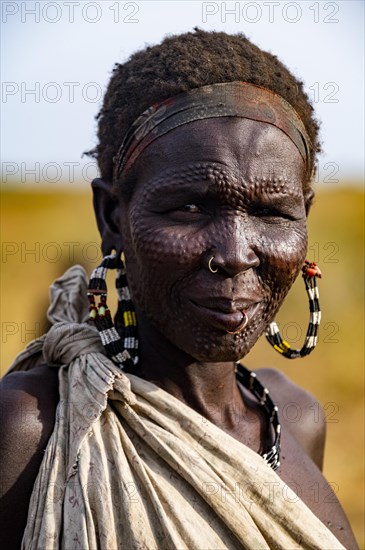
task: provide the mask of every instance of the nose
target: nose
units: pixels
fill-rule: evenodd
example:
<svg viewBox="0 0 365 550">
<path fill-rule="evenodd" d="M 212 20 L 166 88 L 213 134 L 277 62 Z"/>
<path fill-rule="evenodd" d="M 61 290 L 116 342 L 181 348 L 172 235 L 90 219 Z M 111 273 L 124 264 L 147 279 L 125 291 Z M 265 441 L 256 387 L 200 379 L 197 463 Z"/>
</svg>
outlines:
<svg viewBox="0 0 365 550">
<path fill-rule="evenodd" d="M 219 230 L 219 238 L 211 249 L 210 261 L 210 271 L 214 270 L 232 277 L 251 268 L 259 267 L 260 261 L 254 249 L 254 237 L 252 229 L 247 221 L 239 217 L 235 217 L 226 222 Z"/>
</svg>

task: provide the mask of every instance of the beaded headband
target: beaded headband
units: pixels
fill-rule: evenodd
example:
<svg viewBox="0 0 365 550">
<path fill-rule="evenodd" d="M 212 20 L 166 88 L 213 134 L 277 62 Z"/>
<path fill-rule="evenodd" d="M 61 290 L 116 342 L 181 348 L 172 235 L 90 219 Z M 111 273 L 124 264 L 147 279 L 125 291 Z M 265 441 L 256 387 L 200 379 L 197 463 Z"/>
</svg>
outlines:
<svg viewBox="0 0 365 550">
<path fill-rule="evenodd" d="M 144 149 L 159 137 L 178 127 L 193 121 L 211 118 L 228 117 L 239 117 L 264 122 L 278 127 L 293 141 L 300 153 L 308 171 L 310 154 L 312 148 L 310 139 L 299 116 L 292 106 L 283 97 L 268 89 L 248 82 L 233 82 L 219 83 L 196 88 L 153 105 L 143 112 L 133 123 L 126 133 L 122 143 L 114 160 L 114 180 L 118 179 L 122 174 L 130 169 Z"/>
</svg>

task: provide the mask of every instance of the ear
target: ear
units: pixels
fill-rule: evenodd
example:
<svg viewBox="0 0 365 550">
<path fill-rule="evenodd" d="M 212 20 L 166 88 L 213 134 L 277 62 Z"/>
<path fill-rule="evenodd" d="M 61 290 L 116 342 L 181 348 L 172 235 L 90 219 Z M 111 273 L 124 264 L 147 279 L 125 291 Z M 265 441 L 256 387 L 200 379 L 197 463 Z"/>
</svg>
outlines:
<svg viewBox="0 0 365 550">
<path fill-rule="evenodd" d="M 97 224 L 102 240 L 101 248 L 104 256 L 110 254 L 113 249 L 119 254 L 123 251 L 123 247 L 121 231 L 118 223 L 119 215 L 119 203 L 118 198 L 113 189 L 112 184 L 106 182 L 100 178 L 97 178 L 92 181 L 93 199 L 93 203 Z"/>
</svg>

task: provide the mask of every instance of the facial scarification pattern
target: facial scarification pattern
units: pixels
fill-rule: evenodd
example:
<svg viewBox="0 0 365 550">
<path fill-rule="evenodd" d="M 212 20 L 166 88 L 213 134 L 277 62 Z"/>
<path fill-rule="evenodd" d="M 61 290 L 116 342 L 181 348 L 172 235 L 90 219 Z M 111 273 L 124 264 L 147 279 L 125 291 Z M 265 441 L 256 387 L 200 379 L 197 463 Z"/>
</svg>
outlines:
<svg viewBox="0 0 365 550">
<path fill-rule="evenodd" d="M 148 181 L 140 181 L 129 204 L 128 213 L 122 222 L 130 286 L 134 301 L 141 312 L 174 344 L 199 360 L 236 360 L 248 352 L 273 318 L 299 272 L 305 256 L 307 243 L 305 218 L 294 220 L 261 214 L 260 208 L 267 207 L 272 197 L 278 199 L 292 197 L 303 198 L 300 180 L 280 175 L 280 170 L 268 177 L 260 166 L 259 175 L 255 174 L 255 165 L 251 163 L 248 174 L 216 162 L 194 162 L 167 170 Z M 256 303 L 254 312 L 242 333 L 233 335 L 206 324 L 193 308 L 190 300 L 200 296 L 244 298 Z M 208 270 L 207 262 L 212 255 L 224 266 L 215 275 Z M 181 211 L 184 205 L 200 204 L 201 211 L 192 213 Z"/>
</svg>

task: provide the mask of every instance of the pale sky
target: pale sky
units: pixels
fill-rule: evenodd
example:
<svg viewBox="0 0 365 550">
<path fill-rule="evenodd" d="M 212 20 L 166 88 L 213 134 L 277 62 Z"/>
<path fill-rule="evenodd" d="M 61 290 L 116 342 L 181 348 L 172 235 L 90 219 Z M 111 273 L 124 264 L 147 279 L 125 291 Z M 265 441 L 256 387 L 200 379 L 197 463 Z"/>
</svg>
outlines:
<svg viewBox="0 0 365 550">
<path fill-rule="evenodd" d="M 72 180 L 72 173 L 82 178 L 85 183 L 97 174 L 89 158 L 81 158 L 82 152 L 93 147 L 96 140 L 96 124 L 94 118 L 100 107 L 103 94 L 115 62 L 123 62 L 134 51 L 159 42 L 167 34 L 185 32 L 197 26 L 203 29 L 223 30 L 232 33 L 243 32 L 257 45 L 276 54 L 303 81 L 322 124 L 321 134 L 324 152 L 320 160 L 320 173 L 327 183 L 348 177 L 361 178 L 363 169 L 364 133 L 364 3 L 360 0 L 328 2 L 302 1 L 255 1 L 233 2 L 168 1 L 123 2 L 113 1 L 78 1 L 39 2 L 1 1 L 2 144 L 1 149 L 3 181 L 10 182 L 12 176 L 32 185 L 39 178 L 51 186 L 64 179 Z"/>
</svg>

